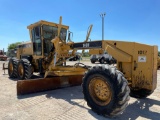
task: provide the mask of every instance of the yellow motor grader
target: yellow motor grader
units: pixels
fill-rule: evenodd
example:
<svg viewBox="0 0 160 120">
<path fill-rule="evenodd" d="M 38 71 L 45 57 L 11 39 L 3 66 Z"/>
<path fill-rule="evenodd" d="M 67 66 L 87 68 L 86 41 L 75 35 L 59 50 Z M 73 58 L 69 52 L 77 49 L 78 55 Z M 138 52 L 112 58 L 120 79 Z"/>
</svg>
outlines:
<svg viewBox="0 0 160 120">
<path fill-rule="evenodd" d="M 129 99 L 130 95 L 136 97 L 146 97 L 152 93 L 155 89 L 157 84 L 157 61 L 158 47 L 133 42 L 129 42 L 110 40 L 106 40 L 86 41 L 88 40 L 91 29 L 90 29 L 84 42 L 74 43 L 71 39 L 72 32 L 69 32 L 69 26 L 62 25 L 62 18 L 60 18 L 59 24 L 54 23 L 45 21 L 40 21 L 30 25 L 28 27 L 30 34 L 31 42 L 19 45 L 17 51 L 17 58 L 13 58 L 9 60 L 8 67 L 9 78 L 14 78 L 18 77 L 17 86 L 17 94 L 19 95 L 37 92 L 54 89 L 65 86 L 70 85 L 70 86 L 82 84 L 84 98 L 93 111 L 99 114 L 106 116 L 114 116 L 118 115 L 124 111 L 128 104 Z M 84 50 L 89 49 L 89 54 L 101 54 L 105 50 L 117 60 L 117 67 L 110 65 L 106 64 L 98 65 L 92 67 L 79 62 L 72 66 L 66 64 L 66 60 L 71 57 L 74 56 L 77 50 Z M 44 78 L 31 79 L 34 72 L 44 74 Z"/>
</svg>

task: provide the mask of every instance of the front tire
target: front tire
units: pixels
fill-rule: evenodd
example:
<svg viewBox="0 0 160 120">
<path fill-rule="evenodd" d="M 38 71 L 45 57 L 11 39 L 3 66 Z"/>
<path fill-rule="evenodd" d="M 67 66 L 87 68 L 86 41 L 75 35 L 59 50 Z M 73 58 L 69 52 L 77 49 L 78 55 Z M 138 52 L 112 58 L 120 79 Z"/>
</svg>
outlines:
<svg viewBox="0 0 160 120">
<path fill-rule="evenodd" d="M 29 61 L 30 60 L 24 59 L 23 59 L 19 61 L 17 69 L 18 73 L 18 78 L 21 80 L 26 79 L 30 79 L 31 78 L 33 73 L 32 66 Z"/>
<path fill-rule="evenodd" d="M 9 60 L 8 67 L 8 73 L 10 78 L 16 78 L 17 76 L 17 69 L 18 59 L 14 58 L 12 58 Z"/>
<path fill-rule="evenodd" d="M 123 74 L 114 67 L 110 67 L 109 65 L 102 65 L 98 66 L 95 66 L 90 69 L 84 76 L 82 85 L 83 89 L 84 97 L 87 102 L 88 106 L 90 106 L 95 113 L 105 116 L 112 116 L 110 117 L 116 116 L 120 114 L 124 111 L 128 104 L 128 102 L 130 98 L 129 93 L 130 93 L 130 89 L 129 89 L 127 80 L 123 77 Z"/>
</svg>

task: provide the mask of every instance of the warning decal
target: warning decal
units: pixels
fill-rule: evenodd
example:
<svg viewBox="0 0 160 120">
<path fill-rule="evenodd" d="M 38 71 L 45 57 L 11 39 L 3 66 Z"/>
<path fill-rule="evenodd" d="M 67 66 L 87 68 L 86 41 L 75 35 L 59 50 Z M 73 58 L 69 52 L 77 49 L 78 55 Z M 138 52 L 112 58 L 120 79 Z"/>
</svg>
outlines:
<svg viewBox="0 0 160 120">
<path fill-rule="evenodd" d="M 146 56 L 138 56 L 138 62 L 146 62 Z"/>
</svg>

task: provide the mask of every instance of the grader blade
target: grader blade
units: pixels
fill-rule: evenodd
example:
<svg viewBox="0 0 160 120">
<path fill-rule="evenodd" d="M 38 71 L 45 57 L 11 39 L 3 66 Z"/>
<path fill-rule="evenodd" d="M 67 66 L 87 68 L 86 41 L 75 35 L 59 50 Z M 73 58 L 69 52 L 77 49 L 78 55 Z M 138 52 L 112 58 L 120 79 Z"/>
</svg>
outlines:
<svg viewBox="0 0 160 120">
<path fill-rule="evenodd" d="M 82 77 L 84 76 L 80 75 L 76 76 L 78 75 L 74 76 L 66 76 L 60 77 L 44 78 L 35 79 L 23 80 L 18 80 L 17 83 L 17 95 L 21 95 L 33 93 L 46 91 L 51 90 L 53 90 L 59 88 L 70 86 L 74 86 L 81 85 L 82 81 Z"/>
</svg>

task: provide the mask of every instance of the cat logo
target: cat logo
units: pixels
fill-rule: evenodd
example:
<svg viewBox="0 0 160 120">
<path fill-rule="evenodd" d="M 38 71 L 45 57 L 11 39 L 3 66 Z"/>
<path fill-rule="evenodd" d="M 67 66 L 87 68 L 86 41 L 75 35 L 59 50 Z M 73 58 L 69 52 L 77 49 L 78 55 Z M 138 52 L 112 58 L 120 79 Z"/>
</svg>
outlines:
<svg viewBox="0 0 160 120">
<path fill-rule="evenodd" d="M 138 56 L 138 62 L 146 62 L 146 56 Z"/>
</svg>

